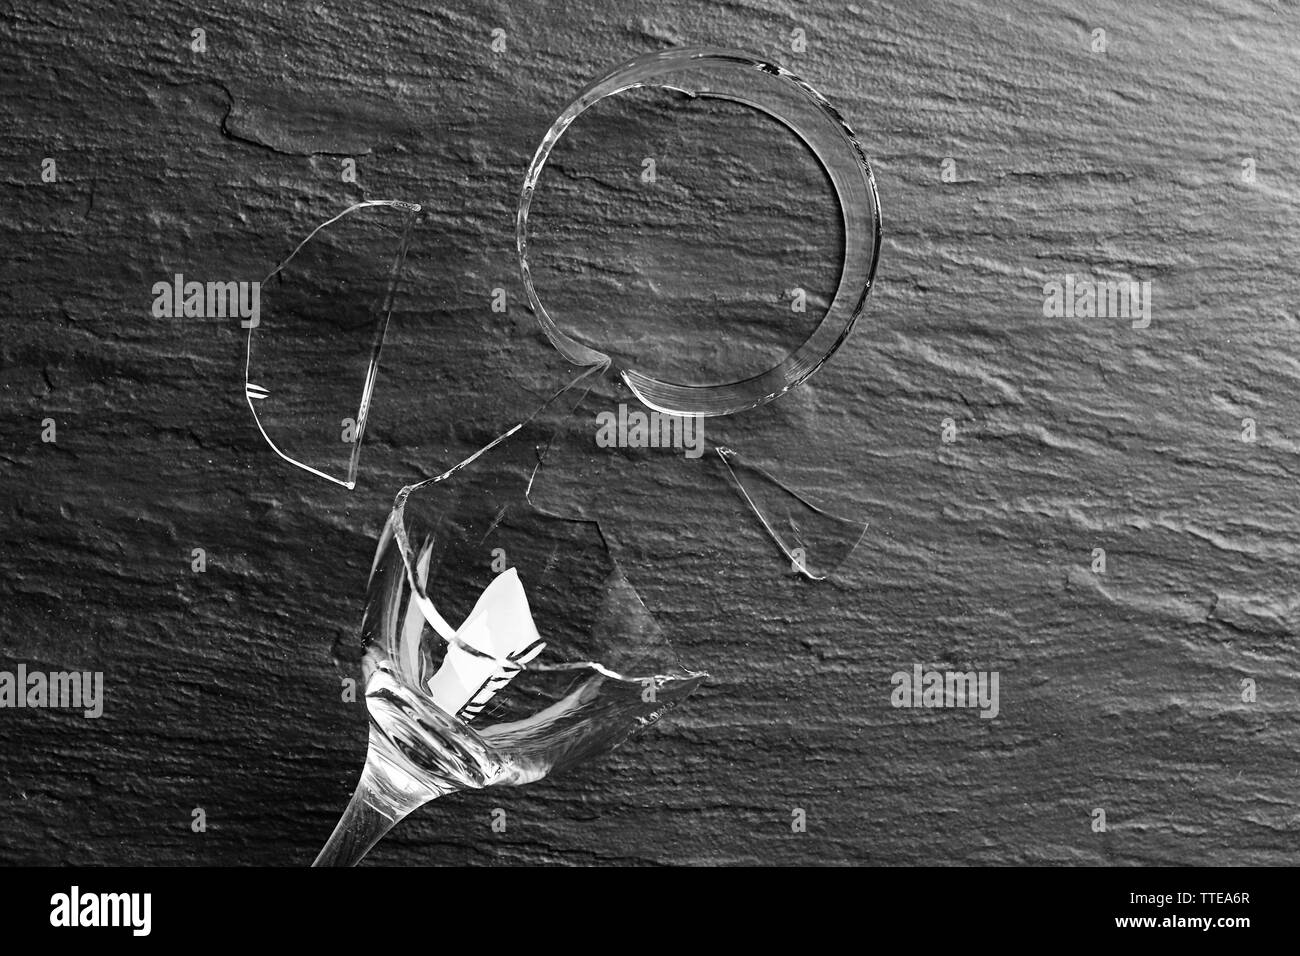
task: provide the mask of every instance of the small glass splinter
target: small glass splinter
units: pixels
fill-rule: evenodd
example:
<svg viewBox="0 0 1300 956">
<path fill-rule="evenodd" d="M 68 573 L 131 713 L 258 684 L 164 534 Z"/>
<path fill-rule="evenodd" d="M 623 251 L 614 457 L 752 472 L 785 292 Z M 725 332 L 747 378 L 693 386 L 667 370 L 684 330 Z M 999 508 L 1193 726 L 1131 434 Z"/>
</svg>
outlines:
<svg viewBox="0 0 1300 956">
<path fill-rule="evenodd" d="M 360 783 L 315 865 L 355 865 L 394 824 L 424 803 L 458 790 L 530 783 L 613 748 L 688 696 L 706 676 L 681 669 L 666 639 L 614 561 L 595 522 L 555 516 L 534 508 L 528 494 L 550 438 L 552 413 L 565 414 L 593 375 L 590 371 L 538 413 L 447 473 L 401 490 L 383 532 L 372 569 L 360 639 L 335 648 L 340 658 L 362 657 L 369 717 L 369 745 Z"/>
<path fill-rule="evenodd" d="M 261 282 L 261 313 L 249 323 L 245 395 L 263 437 L 281 458 L 311 473 L 351 489 L 355 486 L 358 461 L 382 348 L 396 288 L 419 205 L 395 200 L 372 200 L 355 204 L 316 228 Z"/>
</svg>

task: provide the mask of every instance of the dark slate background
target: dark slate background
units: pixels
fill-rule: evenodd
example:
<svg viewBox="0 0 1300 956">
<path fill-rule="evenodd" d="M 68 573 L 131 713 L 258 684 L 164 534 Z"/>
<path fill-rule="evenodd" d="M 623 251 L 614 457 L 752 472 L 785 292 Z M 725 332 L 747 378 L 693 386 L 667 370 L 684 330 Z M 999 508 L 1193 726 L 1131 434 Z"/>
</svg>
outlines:
<svg viewBox="0 0 1300 956">
<path fill-rule="evenodd" d="M 356 626 L 373 546 L 394 490 L 517 413 L 496 383 L 528 379 L 546 351 L 524 306 L 513 248 L 513 216 L 523 170 L 550 121 L 591 76 L 635 54 L 679 44 L 722 44 L 763 54 L 803 75 L 843 111 L 873 160 L 886 219 L 878 286 L 854 338 L 807 386 L 712 430 L 871 529 L 837 580 L 816 586 L 795 578 L 710 464 L 647 454 L 611 458 L 621 477 L 604 506 L 630 536 L 634 579 L 688 661 L 711 672 L 709 685 L 650 733 L 598 763 L 527 788 L 458 795 L 423 808 L 379 845 L 369 863 L 1285 863 L 1300 849 L 1297 770 L 1300 370 L 1296 355 L 1298 16 L 1294 4 L 1065 2 L 1006 4 L 601 3 L 96 5 L 7 3 L 0 37 L 3 271 L 0 275 L 0 666 L 105 671 L 105 716 L 26 710 L 0 711 L 0 859 L 7 863 L 309 864 L 352 790 L 365 751 L 364 707 L 343 702 L 330 644 Z M 539 288 L 565 322 L 654 369 L 701 381 L 761 366 L 799 339 L 816 316 L 787 308 L 795 286 L 823 307 L 836 279 L 835 207 L 823 178 L 783 132 L 742 110 L 646 91 L 598 108 L 562 141 L 538 199 Z M 354 493 L 283 466 L 258 437 L 242 395 L 244 336 L 232 320 L 152 318 L 150 286 L 178 271 L 197 279 L 258 279 L 320 220 L 362 198 L 412 198 L 428 207 L 411 254 L 418 302 L 395 324 Z M 890 674 L 916 664 L 1000 671 L 1001 716 L 890 708 Z M 1042 317 L 1043 283 L 1070 272 L 1153 281 L 1153 323 Z M 657 158 L 658 183 L 640 183 L 642 158 Z M 42 158 L 57 159 L 58 183 L 40 182 Z M 58 421 L 57 444 L 39 441 L 44 417 Z M 507 833 L 490 832 L 493 807 L 507 809 Z M 807 833 L 790 832 L 793 807 L 807 810 Z M 207 573 L 190 571 L 193 547 L 208 551 Z M 508 292 L 506 315 L 489 310 L 495 287 Z M 357 159 L 358 183 L 340 181 L 345 157 Z M 1258 702 L 1241 701 L 1242 678 L 1258 682 Z M 1105 576 L 1089 568 L 1096 547 L 1109 555 Z M 1092 809 L 1105 808 L 1109 831 L 1092 832 Z M 1242 442 L 1242 419 L 1257 420 L 1258 441 Z M 191 832 L 194 807 L 207 812 L 207 833 Z M 208 52 L 191 52 L 191 30 L 202 27 Z M 956 421 L 957 442 L 940 442 L 943 419 Z"/>
</svg>

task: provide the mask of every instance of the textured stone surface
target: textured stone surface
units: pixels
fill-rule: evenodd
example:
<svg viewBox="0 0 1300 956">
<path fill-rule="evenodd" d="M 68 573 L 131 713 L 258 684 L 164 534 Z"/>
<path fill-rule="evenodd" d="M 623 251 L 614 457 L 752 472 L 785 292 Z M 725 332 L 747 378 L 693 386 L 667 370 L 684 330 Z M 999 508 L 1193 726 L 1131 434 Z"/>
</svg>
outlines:
<svg viewBox="0 0 1300 956">
<path fill-rule="evenodd" d="M 371 863 L 1286 863 L 1300 850 L 1297 691 L 1297 385 L 1297 13 L 1285 4 L 1041 3 L 1019 10 L 967 2 L 874 5 L 502 3 L 448 7 L 256 2 L 101 11 L 57 1 L 11 4 L 0 31 L 4 271 L 0 275 L 0 667 L 104 670 L 107 700 L 99 721 L 56 710 L 0 710 L 0 860 L 10 863 L 308 864 L 344 806 L 364 756 L 364 708 L 342 702 L 330 644 L 358 623 L 368 562 L 394 490 L 513 415 L 493 383 L 546 352 L 525 309 L 514 257 L 513 216 L 523 170 L 551 119 L 590 77 L 631 55 L 675 44 L 717 43 L 762 53 L 802 74 L 844 112 L 874 162 L 887 226 L 877 290 L 855 337 L 805 388 L 714 430 L 871 528 L 837 582 L 796 581 L 710 465 L 645 455 L 622 458 L 611 520 L 633 530 L 636 582 L 709 686 L 648 735 L 585 769 L 526 788 L 455 796 L 420 810 L 377 848 Z M 648 93 L 590 116 L 560 146 L 538 202 L 539 288 L 599 340 L 686 377 L 761 364 L 807 330 L 782 297 L 797 286 L 822 305 L 834 284 L 834 205 L 807 157 L 756 117 Z M 430 209 L 412 254 L 419 304 L 393 329 L 357 490 L 350 495 L 282 465 L 258 437 L 242 397 L 243 333 L 228 319 L 153 319 L 150 286 L 176 272 L 198 279 L 259 279 L 305 232 L 352 200 L 412 198 Z M 999 670 L 1002 714 L 890 708 L 890 675 L 914 664 Z M 1043 318 L 1043 283 L 1070 272 L 1153 281 L 1153 320 Z M 643 157 L 658 158 L 658 192 L 639 182 Z M 41 183 L 41 158 L 57 159 L 58 183 Z M 491 808 L 508 810 L 507 833 L 490 832 Z M 508 290 L 508 314 L 490 312 L 494 287 Z M 807 810 L 808 833 L 791 833 L 793 807 Z M 193 547 L 208 551 L 207 573 L 190 571 Z M 1092 549 L 1107 550 L 1107 574 L 1091 572 Z M 346 157 L 357 159 L 359 183 L 340 181 Z M 57 444 L 40 442 L 44 418 L 57 420 Z M 1259 701 L 1242 703 L 1241 679 L 1257 681 Z M 207 833 L 190 832 L 194 807 L 207 811 Z M 1242 419 L 1257 420 L 1258 442 L 1242 442 Z M 190 51 L 196 27 L 207 30 L 207 53 Z M 1091 52 L 1093 29 L 1107 31 L 1106 53 Z M 1110 831 L 1090 830 L 1100 806 Z"/>
</svg>

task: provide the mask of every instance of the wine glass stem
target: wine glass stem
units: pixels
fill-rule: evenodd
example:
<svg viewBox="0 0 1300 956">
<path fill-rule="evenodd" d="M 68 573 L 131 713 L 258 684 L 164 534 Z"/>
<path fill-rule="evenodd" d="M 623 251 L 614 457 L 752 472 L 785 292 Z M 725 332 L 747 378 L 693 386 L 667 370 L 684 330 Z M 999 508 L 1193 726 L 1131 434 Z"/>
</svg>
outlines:
<svg viewBox="0 0 1300 956">
<path fill-rule="evenodd" d="M 313 863 L 314 867 L 334 866 L 341 867 L 355 866 L 365 855 L 391 828 L 425 800 L 418 801 L 409 806 L 396 806 L 380 797 L 370 782 L 369 773 L 364 773 L 347 807 L 328 841 Z"/>
</svg>

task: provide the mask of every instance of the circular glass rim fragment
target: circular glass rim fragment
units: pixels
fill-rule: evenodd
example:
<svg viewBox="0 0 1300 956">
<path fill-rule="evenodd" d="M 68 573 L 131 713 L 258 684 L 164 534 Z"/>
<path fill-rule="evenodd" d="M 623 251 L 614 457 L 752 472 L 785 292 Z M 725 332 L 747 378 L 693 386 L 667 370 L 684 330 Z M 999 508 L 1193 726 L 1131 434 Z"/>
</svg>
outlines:
<svg viewBox="0 0 1300 956">
<path fill-rule="evenodd" d="M 781 396 L 808 378 L 844 343 L 863 310 L 873 282 L 882 239 L 879 202 L 871 167 L 852 129 L 824 97 L 796 75 L 743 52 L 714 48 L 677 48 L 641 56 L 624 63 L 590 84 L 568 105 L 548 130 L 526 171 L 517 213 L 516 242 L 522 278 L 533 310 L 542 329 L 555 348 L 574 364 L 612 366 L 639 400 L 654 410 L 671 415 L 722 416 L 756 407 Z M 830 178 L 840 206 L 845 234 L 844 258 L 839 283 L 829 308 L 810 337 L 775 366 L 751 377 L 723 384 L 691 385 L 663 381 L 631 368 L 617 367 L 610 357 L 564 333 L 546 310 L 534 286 L 528 259 L 528 214 L 539 177 L 555 144 L 577 117 L 600 100 L 639 87 L 665 87 L 691 96 L 728 99 L 768 114 L 790 129 L 807 144 Z M 778 79 L 793 96 L 779 102 L 762 96 L 756 72 Z M 674 73 L 685 77 L 672 83 Z"/>
</svg>

